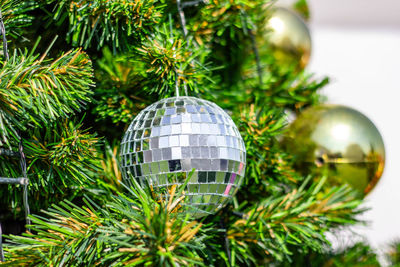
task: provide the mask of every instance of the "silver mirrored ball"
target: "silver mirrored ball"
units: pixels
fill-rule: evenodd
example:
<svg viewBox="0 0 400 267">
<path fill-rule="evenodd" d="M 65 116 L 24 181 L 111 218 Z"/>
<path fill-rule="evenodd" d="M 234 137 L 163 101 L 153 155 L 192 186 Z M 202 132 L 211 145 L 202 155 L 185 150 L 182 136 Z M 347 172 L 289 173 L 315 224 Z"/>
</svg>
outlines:
<svg viewBox="0 0 400 267">
<path fill-rule="evenodd" d="M 139 113 L 130 125 L 122 140 L 121 149 L 121 167 L 123 178 L 127 180 L 134 179 L 140 184 L 148 183 L 154 188 L 170 188 L 170 186 L 183 184 L 193 169 L 196 171 L 191 175 L 185 190 L 185 199 L 183 204 L 196 218 L 214 213 L 225 205 L 234 195 L 238 190 L 242 182 L 245 171 L 246 159 L 246 152 L 243 140 L 236 126 L 228 114 L 214 103 L 193 97 L 186 96 L 163 99 L 149 106 Z M 168 197 L 169 190 L 164 190 L 164 194 Z"/>
</svg>

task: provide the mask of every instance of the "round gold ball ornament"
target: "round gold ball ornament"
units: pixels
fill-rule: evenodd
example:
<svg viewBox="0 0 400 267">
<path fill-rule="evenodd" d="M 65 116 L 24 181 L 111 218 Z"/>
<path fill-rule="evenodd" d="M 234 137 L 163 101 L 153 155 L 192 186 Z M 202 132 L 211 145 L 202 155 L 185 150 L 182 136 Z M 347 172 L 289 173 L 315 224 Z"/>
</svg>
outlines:
<svg viewBox="0 0 400 267">
<path fill-rule="evenodd" d="M 294 12 L 284 7 L 277 7 L 272 9 L 272 15 L 267 20 L 264 33 L 262 37 L 263 42 L 268 41 L 268 49 L 275 59 L 278 64 L 284 67 L 296 65 L 295 69 L 301 70 L 304 69 L 309 62 L 310 58 L 312 45 L 310 32 L 308 27 L 302 18 Z"/>
<path fill-rule="evenodd" d="M 319 176 L 326 175 L 328 178 L 328 185 L 341 185 L 346 183 L 359 192 L 359 197 L 361 198 L 368 194 L 375 186 L 380 179 L 384 170 L 385 160 L 385 150 L 383 140 L 379 132 L 373 123 L 365 116 L 359 112 L 349 107 L 338 105 L 322 105 L 313 107 L 307 109 L 297 117 L 295 121 L 290 125 L 282 141 L 283 148 L 294 157 L 296 169 L 305 175 L 312 174 Z"/>
</svg>

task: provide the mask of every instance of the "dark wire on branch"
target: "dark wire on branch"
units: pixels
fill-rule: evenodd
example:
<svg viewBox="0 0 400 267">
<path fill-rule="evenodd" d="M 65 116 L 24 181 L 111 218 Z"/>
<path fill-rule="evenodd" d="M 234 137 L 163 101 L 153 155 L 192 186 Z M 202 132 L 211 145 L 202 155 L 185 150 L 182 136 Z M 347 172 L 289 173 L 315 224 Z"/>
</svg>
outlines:
<svg viewBox="0 0 400 267">
<path fill-rule="evenodd" d="M 7 43 L 5 27 L 3 21 L 3 19 L 2 14 L 0 9 L 0 28 L 1 34 L 3 38 L 3 50 L 4 56 L 7 61 L 9 60 L 9 57 Z"/>
<path fill-rule="evenodd" d="M 21 184 L 23 187 L 23 204 L 25 209 L 26 225 L 32 224 L 29 218 L 30 212 L 29 204 L 28 199 L 28 189 L 29 181 L 26 170 L 27 168 L 25 155 L 23 151 L 23 147 L 22 138 L 20 133 L 18 133 L 20 138 L 19 145 L 19 152 L 15 152 L 10 150 L 0 149 L 0 155 L 2 154 L 8 156 L 20 156 L 20 165 L 23 178 L 0 178 L 4 182 L 8 184 Z M 4 24 L 1 9 L 0 12 L 0 30 L 3 40 L 3 53 L 7 62 L 9 59 L 8 48 L 7 44 L 6 33 Z M 4 260 L 4 256 L 2 244 L 2 234 L 1 223 L 0 225 L 0 261 L 3 262 Z"/>
<path fill-rule="evenodd" d="M 20 137 L 19 147 L 20 161 L 21 168 L 23 177 L 26 178 L 27 182 L 23 185 L 23 202 L 25 209 L 26 224 L 28 225 L 32 223 L 31 222 L 29 218 L 30 213 L 30 209 L 28 199 L 28 192 L 29 178 L 28 180 L 27 175 L 26 168 L 27 170 L 26 161 L 25 155 L 23 149 L 22 137 Z"/>
<path fill-rule="evenodd" d="M 1 9 L 0 11 L 0 28 L 1 34 L 3 38 L 3 51 L 5 59 L 8 60 L 9 58 L 7 46 L 7 41 L 5 33 L 5 29 L 2 16 Z M 0 261 L 3 262 L 4 260 L 4 256 L 2 244 L 2 231 L 1 222 L 0 224 Z M 5 153 L 3 154 L 7 154 L 9 153 Z M 1 151 L 4 152 L 6 151 Z M 10 155 L 12 154 L 11 152 Z"/>
<path fill-rule="evenodd" d="M 0 148 L 0 155 L 2 155 L 10 157 L 18 157 L 20 156 L 19 152 L 17 152 L 3 148 Z"/>
<path fill-rule="evenodd" d="M 6 178 L 0 177 L 0 184 L 10 184 L 21 185 L 23 188 L 23 203 L 25 211 L 26 225 L 32 224 L 29 218 L 30 212 L 29 204 L 28 199 L 28 190 L 29 180 L 27 176 L 26 170 L 27 168 L 25 155 L 23 151 L 23 146 L 22 139 L 20 133 L 17 134 L 20 136 L 19 151 L 17 152 L 0 148 L 0 155 L 10 156 L 11 157 L 15 157 L 20 156 L 20 164 L 22 175 L 24 177 L 14 178 Z M 0 226 L 0 262 L 4 262 L 4 254 L 2 244 L 2 234 L 1 223 Z"/>
</svg>

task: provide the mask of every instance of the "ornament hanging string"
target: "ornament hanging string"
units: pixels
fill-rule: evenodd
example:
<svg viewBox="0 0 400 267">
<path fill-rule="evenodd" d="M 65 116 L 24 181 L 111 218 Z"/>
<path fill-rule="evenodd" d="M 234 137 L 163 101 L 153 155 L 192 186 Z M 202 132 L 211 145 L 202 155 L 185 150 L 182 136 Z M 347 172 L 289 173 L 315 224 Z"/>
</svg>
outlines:
<svg viewBox="0 0 400 267">
<path fill-rule="evenodd" d="M 30 218 L 29 217 L 30 213 L 30 209 L 28 199 L 28 192 L 29 178 L 28 180 L 27 175 L 26 168 L 27 170 L 26 162 L 26 158 L 23 149 L 23 147 L 22 138 L 20 134 L 19 150 L 20 158 L 20 164 L 24 180 L 23 189 L 23 202 L 25 210 L 26 224 L 31 224 Z"/>
<path fill-rule="evenodd" d="M 183 33 L 184 39 L 187 40 L 188 31 L 186 25 L 186 20 L 184 10 L 185 7 L 189 7 L 198 5 L 201 3 L 205 3 L 205 5 L 208 1 L 207 0 L 203 0 L 193 1 L 182 3 L 181 0 L 177 0 L 177 8 Z M 186 96 L 188 96 L 188 90 L 186 81 L 184 79 L 183 83 L 184 91 Z M 180 75 L 177 71 L 177 79 L 178 81 L 180 76 Z M 196 45 L 198 44 L 194 43 L 195 46 L 198 46 Z M 178 88 L 179 86 L 179 81 L 178 82 Z M 189 44 L 187 43 L 186 45 L 188 46 Z M 176 95 L 179 96 L 179 94 Z"/>
<path fill-rule="evenodd" d="M 176 97 L 178 97 L 180 96 L 179 89 L 179 75 L 178 70 L 175 66 L 174 68 L 175 76 L 175 93 Z M 170 34 L 170 42 L 172 46 L 174 42 L 173 38 L 172 23 L 172 19 L 171 14 L 169 14 L 169 18 Z M 176 56 L 174 52 L 174 54 L 174 59 Z M 172 49 L 175 50 L 175 48 Z M 186 95 L 187 97 L 187 94 Z"/>
</svg>

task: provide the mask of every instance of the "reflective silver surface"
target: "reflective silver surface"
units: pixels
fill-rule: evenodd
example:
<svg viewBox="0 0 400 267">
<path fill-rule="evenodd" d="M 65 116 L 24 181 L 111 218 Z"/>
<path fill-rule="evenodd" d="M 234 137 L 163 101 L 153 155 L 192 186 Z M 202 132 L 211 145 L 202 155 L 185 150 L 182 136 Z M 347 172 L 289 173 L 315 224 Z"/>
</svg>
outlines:
<svg viewBox="0 0 400 267">
<path fill-rule="evenodd" d="M 214 103 L 193 97 L 173 97 L 156 102 L 140 112 L 130 125 L 122 140 L 121 149 L 121 168 L 124 179 L 134 178 L 140 183 L 146 181 L 155 188 L 170 188 L 170 186 L 183 184 L 186 178 L 194 167 L 195 171 L 191 177 L 185 191 L 186 198 L 184 204 L 197 217 L 214 213 L 224 205 L 237 191 L 243 179 L 245 170 L 246 154 L 244 143 L 237 128 L 229 115 Z M 165 190 L 164 194 L 168 196 L 170 190 Z"/>
</svg>

